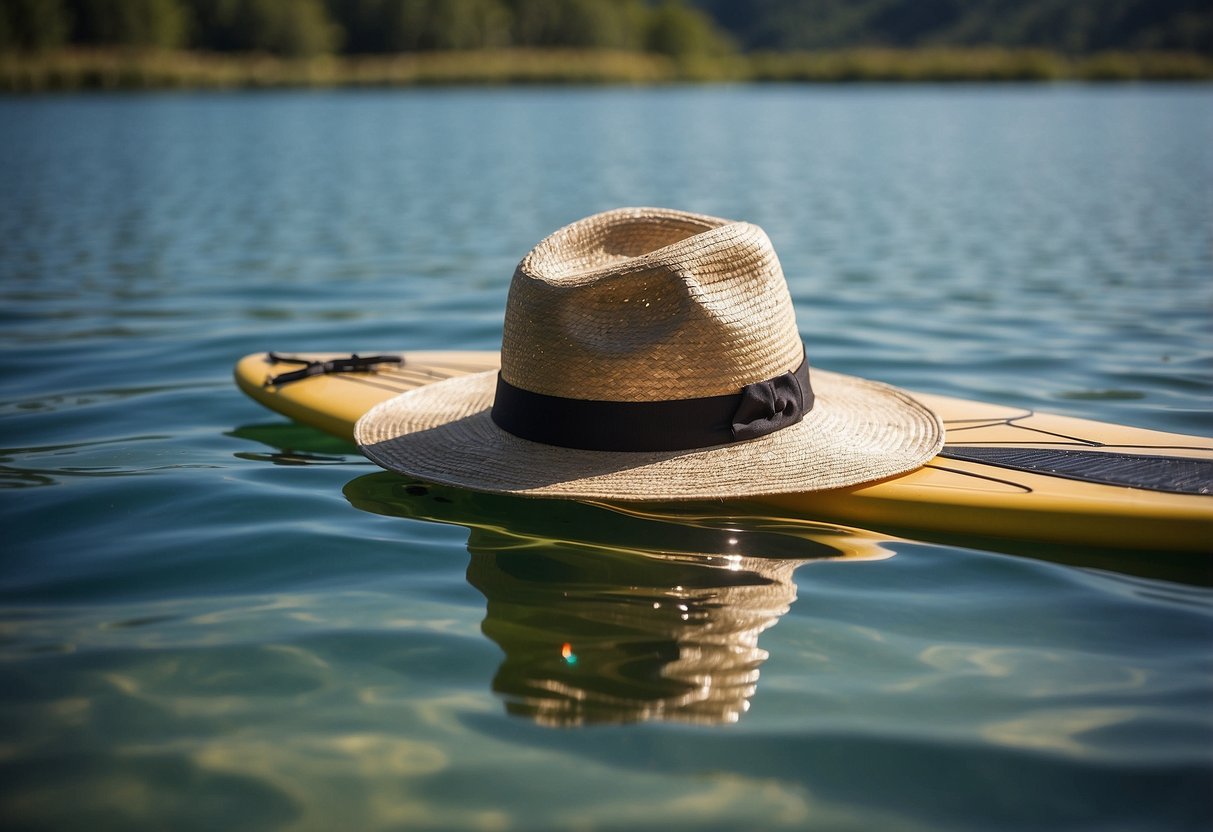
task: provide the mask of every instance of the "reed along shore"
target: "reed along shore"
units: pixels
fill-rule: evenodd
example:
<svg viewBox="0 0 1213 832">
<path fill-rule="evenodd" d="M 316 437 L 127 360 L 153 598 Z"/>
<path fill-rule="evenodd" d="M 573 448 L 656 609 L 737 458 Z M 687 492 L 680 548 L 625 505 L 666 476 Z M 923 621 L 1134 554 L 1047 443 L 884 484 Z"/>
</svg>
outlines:
<svg viewBox="0 0 1213 832">
<path fill-rule="evenodd" d="M 1213 81 L 1213 57 L 1184 52 L 1107 52 L 1075 57 L 1043 50 L 1019 50 L 995 48 L 885 49 L 866 48 L 812 52 L 765 52 L 679 59 L 652 53 L 607 50 L 523 49 L 415 52 L 376 56 L 325 56 L 298 60 L 270 55 L 157 50 L 79 49 L 0 55 L 0 91 L 14 93 L 53 91 L 175 89 L 531 84 L 654 84 L 708 82 L 789 82 L 812 83 L 885 82 Z"/>
</svg>

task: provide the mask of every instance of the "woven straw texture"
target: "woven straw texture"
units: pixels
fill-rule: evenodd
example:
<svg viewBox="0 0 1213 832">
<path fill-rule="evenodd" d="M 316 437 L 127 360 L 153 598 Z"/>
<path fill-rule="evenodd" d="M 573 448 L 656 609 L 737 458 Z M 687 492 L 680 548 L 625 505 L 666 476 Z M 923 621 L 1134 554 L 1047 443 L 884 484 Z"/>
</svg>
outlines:
<svg viewBox="0 0 1213 832">
<path fill-rule="evenodd" d="M 540 243 L 517 267 L 506 306 L 501 375 L 515 387 L 555 396 L 608 401 L 658 401 L 736 393 L 745 385 L 776 376 L 800 364 L 804 353 L 780 264 L 764 231 L 753 225 L 669 210 L 637 208 L 602 213 L 563 228 Z M 722 498 L 831 489 L 874 481 L 915 470 L 934 456 L 943 444 L 943 427 L 935 415 L 902 391 L 875 382 L 814 370 L 811 379 L 817 402 L 801 422 L 758 439 L 690 451 L 620 453 L 562 448 L 520 439 L 497 427 L 490 417 L 496 382 L 496 372 L 464 376 L 413 390 L 372 409 L 356 425 L 355 436 L 364 453 L 381 466 L 428 481 L 491 492 L 620 500 L 665 500 Z"/>
<path fill-rule="evenodd" d="M 507 303 L 502 344 L 502 375 L 512 385 L 546 395 L 609 401 L 646 401 L 693 398 L 733 393 L 750 383 L 771 378 L 798 366 L 803 355 L 792 304 L 778 259 L 765 233 L 757 226 L 688 213 L 656 209 L 623 209 L 596 215 L 559 230 L 539 244 L 517 267 Z"/>
</svg>

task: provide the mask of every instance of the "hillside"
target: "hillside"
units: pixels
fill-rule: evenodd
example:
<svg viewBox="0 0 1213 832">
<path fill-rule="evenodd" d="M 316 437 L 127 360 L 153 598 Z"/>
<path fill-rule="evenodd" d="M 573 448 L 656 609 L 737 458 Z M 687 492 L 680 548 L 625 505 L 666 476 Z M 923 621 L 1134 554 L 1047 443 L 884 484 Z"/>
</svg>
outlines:
<svg viewBox="0 0 1213 832">
<path fill-rule="evenodd" d="M 1112 50 L 1159 50 L 1213 53 L 1213 4 L 1207 0 L 694 0 L 694 4 L 709 13 L 743 50 L 803 50 L 874 47 L 998 46 L 1008 48 L 1038 48 L 1073 54 Z"/>
</svg>

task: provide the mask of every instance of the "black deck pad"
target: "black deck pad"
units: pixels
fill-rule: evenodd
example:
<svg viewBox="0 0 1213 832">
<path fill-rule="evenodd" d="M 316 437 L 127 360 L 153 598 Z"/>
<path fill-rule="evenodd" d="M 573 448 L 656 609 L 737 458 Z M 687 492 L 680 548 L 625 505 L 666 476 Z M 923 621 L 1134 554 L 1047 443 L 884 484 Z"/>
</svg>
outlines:
<svg viewBox="0 0 1213 832">
<path fill-rule="evenodd" d="M 1051 475 L 1080 481 L 1181 494 L 1213 494 L 1213 459 L 1173 456 L 1160 456 L 1099 451 L 1095 450 L 946 446 L 939 455 L 946 458 L 982 463 L 1009 469 Z"/>
</svg>

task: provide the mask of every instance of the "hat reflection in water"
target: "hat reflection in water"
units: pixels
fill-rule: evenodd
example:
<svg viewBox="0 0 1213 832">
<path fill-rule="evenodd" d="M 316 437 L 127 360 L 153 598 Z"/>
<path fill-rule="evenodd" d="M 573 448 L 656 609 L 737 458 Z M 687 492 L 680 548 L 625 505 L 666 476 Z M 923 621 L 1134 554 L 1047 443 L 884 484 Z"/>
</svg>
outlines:
<svg viewBox="0 0 1213 832">
<path fill-rule="evenodd" d="M 623 500 L 680 500 L 813 491 L 861 484 L 912 471 L 929 461 L 943 444 L 941 420 L 908 394 L 883 384 L 809 368 L 780 263 L 766 234 L 756 225 L 666 209 L 631 208 L 594 215 L 556 231 L 527 254 L 514 273 L 505 312 L 500 372 L 480 373 L 423 386 L 373 408 L 357 424 L 354 434 L 365 455 L 385 468 L 432 482 L 495 493 Z"/>
<path fill-rule="evenodd" d="M 481 629 L 504 653 L 491 685 L 510 713 L 553 727 L 662 721 L 714 724 L 736 722 L 747 710 L 768 653 L 758 645 L 760 635 L 778 622 L 796 599 L 795 569 L 814 562 L 879 560 L 893 556 L 886 538 L 826 525 L 756 515 L 723 518 L 695 504 L 678 503 L 678 510 L 641 510 L 564 500 L 521 500 L 497 495 L 411 484 L 386 474 L 372 474 L 348 482 L 344 493 L 356 508 L 381 514 L 464 526 L 469 529 L 467 579 L 487 601 Z"/>
<path fill-rule="evenodd" d="M 641 555 L 613 557 L 571 550 L 501 554 L 494 552 L 492 535 L 473 531 L 468 546 L 472 554 L 467 580 L 484 594 L 488 605 L 482 631 L 506 653 L 493 681 L 493 690 L 504 698 L 508 712 L 551 726 L 664 720 L 709 724 L 736 722 L 747 709 L 768 653 L 758 646 L 759 635 L 786 613 L 797 595 L 791 572 L 802 562 L 748 558 Z"/>
</svg>

